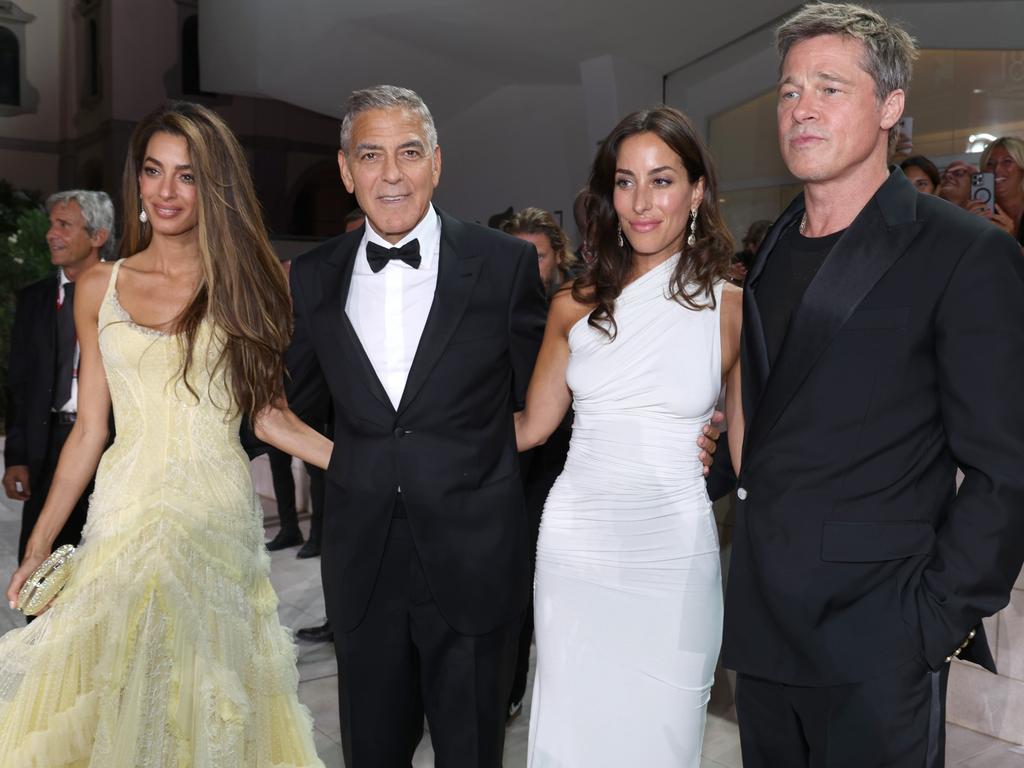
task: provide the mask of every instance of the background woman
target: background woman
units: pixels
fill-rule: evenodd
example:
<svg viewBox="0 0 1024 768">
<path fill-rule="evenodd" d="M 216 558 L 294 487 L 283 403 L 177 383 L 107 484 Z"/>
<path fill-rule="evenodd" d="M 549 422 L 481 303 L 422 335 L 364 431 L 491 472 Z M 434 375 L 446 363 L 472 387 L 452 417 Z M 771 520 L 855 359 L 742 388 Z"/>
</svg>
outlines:
<svg viewBox="0 0 1024 768">
<path fill-rule="evenodd" d="M 124 172 L 124 261 L 96 266 L 79 280 L 75 310 L 81 350 L 78 419 L 62 453 L 52 488 L 7 595 L 13 601 L 26 577 L 49 553 L 54 536 L 91 474 L 99 467 L 85 531 L 68 585 L 46 614 L 26 628 L 0 638 L 0 765 L 176 766 L 322 766 L 314 751 L 310 714 L 298 703 L 294 649 L 278 620 L 262 533 L 262 518 L 238 436 L 241 418 L 254 416 L 259 437 L 322 467 L 328 463 L 332 443 L 297 420 L 281 403 L 282 355 L 290 336 L 290 307 L 282 270 L 268 242 L 242 149 L 219 116 L 196 104 L 173 103 L 145 118 L 134 131 Z M 116 441 L 102 456 L 111 404 L 116 421 Z"/>
<path fill-rule="evenodd" d="M 995 209 L 990 214 L 981 209 L 979 204 L 972 204 L 971 209 L 986 217 L 996 225 L 1016 238 L 1024 246 L 1024 226 L 1021 221 L 1024 217 L 1024 140 L 1008 136 L 996 140 L 986 148 L 981 157 L 980 166 L 983 172 L 993 173 L 995 184 Z"/>
<path fill-rule="evenodd" d="M 941 181 L 938 169 L 932 161 L 923 155 L 917 155 L 905 159 L 900 166 L 907 178 L 919 192 L 926 194 L 936 194 Z"/>
<path fill-rule="evenodd" d="M 542 443 L 559 423 L 571 402 L 575 412 L 569 456 L 544 508 L 537 554 L 535 609 L 538 661 L 530 728 L 530 766 L 698 766 L 708 698 L 721 639 L 722 597 L 717 535 L 696 441 L 713 411 L 724 379 L 728 380 L 727 410 L 731 456 L 737 468 L 742 437 L 738 358 L 741 317 L 741 290 L 725 283 L 733 248 L 718 209 L 715 176 L 709 156 L 688 119 L 674 109 L 662 108 L 626 116 L 600 147 L 590 175 L 588 213 L 596 259 L 588 272 L 555 296 L 525 409 L 516 422 L 520 450 Z"/>
</svg>

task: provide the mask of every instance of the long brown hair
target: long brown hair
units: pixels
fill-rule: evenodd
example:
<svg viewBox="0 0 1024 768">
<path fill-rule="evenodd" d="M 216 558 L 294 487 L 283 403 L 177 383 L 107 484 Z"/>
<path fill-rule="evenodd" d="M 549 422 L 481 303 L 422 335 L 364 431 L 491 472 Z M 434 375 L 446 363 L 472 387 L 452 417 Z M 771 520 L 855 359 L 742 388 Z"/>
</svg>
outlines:
<svg viewBox="0 0 1024 768">
<path fill-rule="evenodd" d="M 159 131 L 186 139 L 197 189 L 197 241 L 201 264 L 201 277 L 195 296 L 176 319 L 174 329 L 183 352 L 180 376 L 191 393 L 199 397 L 188 381 L 201 322 L 208 317 L 225 342 L 213 369 L 225 371 L 236 411 L 252 417 L 283 393 L 284 372 L 283 355 L 291 336 L 291 305 L 285 274 L 270 244 L 244 152 L 230 129 L 216 113 L 196 103 L 173 101 L 151 113 L 137 125 L 132 135 L 123 175 L 123 207 L 125 224 L 120 256 L 125 257 L 145 249 L 153 238 L 150 224 L 138 221 L 141 208 L 139 177 L 150 138 Z"/>
<path fill-rule="evenodd" d="M 623 140 L 637 134 L 652 133 L 663 141 L 680 157 L 691 185 L 703 177 L 705 185 L 703 197 L 697 212 L 696 241 L 692 247 L 683 240 L 682 254 L 675 267 L 669 283 L 672 298 L 693 310 L 715 307 L 714 284 L 727 275 L 733 251 L 732 239 L 722 219 L 718 203 L 717 179 L 710 155 L 688 118 L 678 110 L 668 107 L 633 112 L 623 118 L 599 147 L 588 183 L 587 218 L 588 240 L 595 257 L 589 269 L 573 282 L 572 295 L 578 302 L 595 305 L 587 323 L 614 338 L 616 333 L 614 310 L 616 300 L 634 273 L 633 250 L 627 238 L 619 246 L 619 221 L 613 202 L 618 150 Z"/>
</svg>

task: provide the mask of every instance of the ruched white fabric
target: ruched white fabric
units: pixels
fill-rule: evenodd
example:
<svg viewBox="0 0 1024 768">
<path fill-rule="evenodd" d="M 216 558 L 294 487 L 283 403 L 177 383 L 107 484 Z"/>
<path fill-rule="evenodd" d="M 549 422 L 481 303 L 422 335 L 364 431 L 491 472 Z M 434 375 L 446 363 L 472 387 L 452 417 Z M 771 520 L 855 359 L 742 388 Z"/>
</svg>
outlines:
<svg viewBox="0 0 1024 768">
<path fill-rule="evenodd" d="M 99 342 L 115 415 L 117 438 L 101 459 L 81 545 L 75 554 L 73 575 L 51 608 L 26 628 L 13 630 L 0 638 L 0 768 L 324 768 L 315 751 L 310 713 L 298 701 L 294 645 L 276 616 L 277 599 L 269 580 L 269 558 L 263 544 L 262 511 L 254 493 L 225 374 L 214 366 L 221 348 L 218 333 L 205 321 L 199 330 L 190 393 L 176 377 L 181 357 L 177 338 L 135 325 L 119 303 L 116 290 L 117 263 L 99 314 Z"/>
<path fill-rule="evenodd" d="M 696 441 L 712 413 L 721 389 L 720 284 L 715 309 L 691 310 L 669 297 L 669 282 L 678 254 L 626 286 L 615 305 L 617 335 L 612 342 L 583 318 L 570 330 L 567 381 L 572 391 L 575 416 L 568 459 L 545 504 L 538 545 L 535 590 L 537 668 L 530 727 L 529 768 L 686 768 L 699 766 L 706 710 L 721 640 L 722 594 L 716 523 L 706 490 Z"/>
</svg>

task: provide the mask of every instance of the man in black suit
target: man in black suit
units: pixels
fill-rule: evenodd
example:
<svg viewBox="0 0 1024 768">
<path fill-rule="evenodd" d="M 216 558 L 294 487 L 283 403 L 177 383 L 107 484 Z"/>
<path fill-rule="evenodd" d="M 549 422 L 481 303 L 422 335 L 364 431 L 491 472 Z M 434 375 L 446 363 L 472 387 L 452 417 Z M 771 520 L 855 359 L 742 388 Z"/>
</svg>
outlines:
<svg viewBox="0 0 1024 768">
<path fill-rule="evenodd" d="M 438 766 L 500 767 L 507 705 L 519 630 L 529 592 L 528 532 L 511 414 L 522 405 L 545 322 L 545 304 L 533 245 L 453 218 L 433 208 L 430 199 L 440 176 L 441 156 L 431 115 L 416 93 L 389 85 L 353 92 L 342 124 L 339 163 L 343 182 L 366 213 L 366 226 L 330 241 L 297 259 L 290 272 L 296 326 L 289 361 L 291 407 L 307 414 L 326 392 L 333 403 L 335 447 L 328 473 L 321 559 L 328 618 L 335 632 L 343 745 L 348 768 L 409 765 L 427 715 Z"/>
<path fill-rule="evenodd" d="M 886 169 L 888 137 L 901 115 L 915 49 L 908 34 L 872 11 L 847 4 L 808 4 L 777 31 L 781 68 L 778 112 L 781 152 L 791 172 L 805 183 L 804 192 L 773 226 L 746 281 L 742 347 L 745 438 L 725 619 L 724 664 L 739 672 L 736 701 L 745 767 L 942 766 L 944 757 L 945 689 L 950 658 L 958 656 L 994 669 L 980 621 L 1005 606 L 1024 559 L 1024 401 L 1018 392 L 1024 377 L 1024 262 L 1012 237 L 944 201 L 917 193 L 898 168 Z M 957 465 L 967 475 L 957 495 L 953 485 Z"/>
<path fill-rule="evenodd" d="M 75 420 L 77 409 L 77 347 L 73 313 L 75 279 L 112 250 L 114 208 L 106 192 L 74 190 L 53 194 L 46 202 L 50 223 L 46 238 L 57 273 L 23 288 L 18 295 L 11 344 L 7 398 L 4 487 L 7 497 L 24 502 L 18 556 L 20 562 L 27 541 L 46 498 L 60 452 Z M 79 500 L 53 546 L 79 543 L 91 485 Z"/>
</svg>

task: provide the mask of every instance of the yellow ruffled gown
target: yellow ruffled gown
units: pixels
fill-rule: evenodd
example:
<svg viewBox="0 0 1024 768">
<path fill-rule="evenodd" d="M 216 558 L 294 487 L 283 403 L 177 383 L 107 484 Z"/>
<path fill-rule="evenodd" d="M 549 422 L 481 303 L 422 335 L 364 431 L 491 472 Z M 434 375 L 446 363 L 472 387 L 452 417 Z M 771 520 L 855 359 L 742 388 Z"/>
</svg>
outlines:
<svg viewBox="0 0 1024 768">
<path fill-rule="evenodd" d="M 190 378 L 195 397 L 175 378 L 180 358 L 177 338 L 135 325 L 117 301 L 116 264 L 99 315 L 99 340 L 118 433 L 100 463 L 81 546 L 75 554 L 73 576 L 50 610 L 28 626 L 0 637 L 0 768 L 323 768 L 314 748 L 311 716 L 298 701 L 294 645 L 276 615 L 277 599 L 269 580 L 269 559 L 263 543 L 262 512 L 252 488 L 247 458 L 238 441 L 239 419 L 229 415 L 231 399 L 223 373 L 209 374 L 222 342 L 207 322 L 201 328 Z"/>
</svg>

